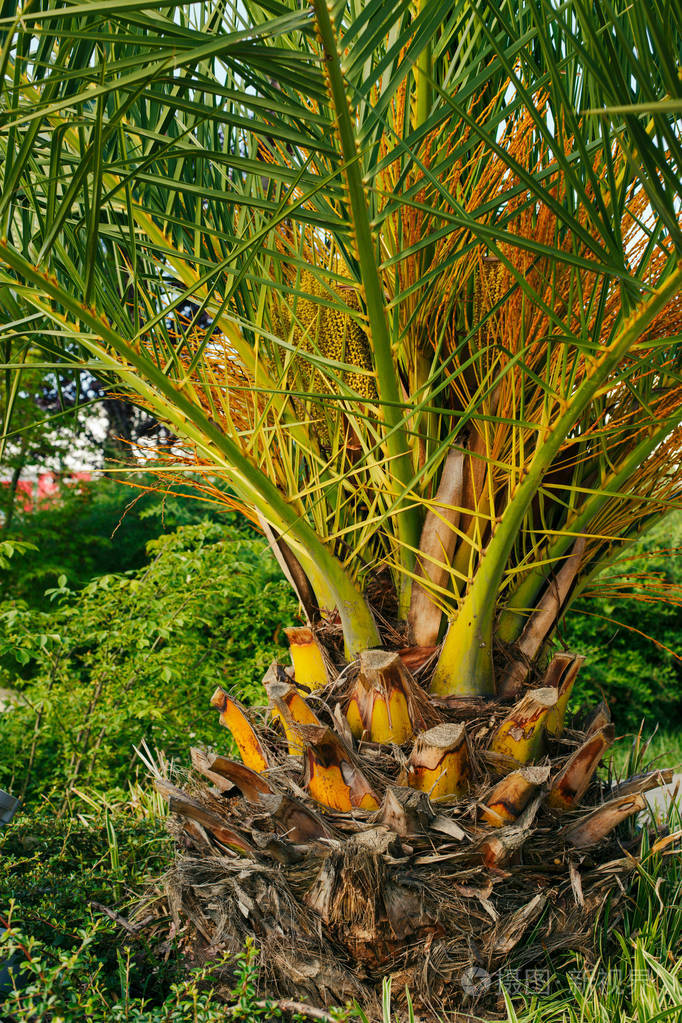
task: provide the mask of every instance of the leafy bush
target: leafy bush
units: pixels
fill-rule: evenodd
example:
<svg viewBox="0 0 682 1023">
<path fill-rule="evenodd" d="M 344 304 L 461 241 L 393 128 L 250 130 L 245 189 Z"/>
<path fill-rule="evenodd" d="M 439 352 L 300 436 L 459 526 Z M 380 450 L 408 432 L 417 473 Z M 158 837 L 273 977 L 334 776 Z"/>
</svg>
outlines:
<svg viewBox="0 0 682 1023">
<path fill-rule="evenodd" d="M 14 953 L 15 962 L 26 961 L 25 948 L 30 950 L 33 973 L 59 963 L 63 974 L 69 963 L 79 963 L 79 972 L 96 963 L 93 973 L 103 988 L 117 988 L 118 961 L 115 923 L 94 911 L 92 904 L 116 905 L 129 896 L 130 886 L 141 887 L 147 879 L 166 868 L 170 855 L 170 839 L 161 820 L 148 814 L 138 815 L 115 808 L 100 812 L 98 820 L 86 812 L 82 803 L 65 808 L 46 801 L 30 814 L 21 814 L 0 838 L 0 926 L 9 929 L 0 961 Z M 179 970 L 175 957 L 165 965 L 155 960 L 144 942 L 139 943 L 127 969 L 131 990 L 140 997 L 162 997 Z"/>
<path fill-rule="evenodd" d="M 172 983 L 161 1002 L 132 994 L 129 987 L 129 958 L 121 952 L 118 957 L 119 991 L 110 989 L 102 976 L 102 965 L 91 946 L 101 934 L 102 926 L 94 926 L 79 933 L 80 944 L 74 953 L 66 954 L 28 938 L 20 931 L 13 930 L 5 942 L 8 951 L 24 952 L 26 959 L 22 972 L 23 986 L 14 989 L 6 1000 L 6 1008 L 15 1022 L 76 1023 L 86 1019 L 90 1023 L 225 1023 L 226 1019 L 251 1023 L 283 1017 L 276 1003 L 260 1001 L 254 997 L 256 969 L 256 952 L 252 948 L 238 955 L 230 965 L 240 974 L 235 987 L 227 996 L 218 998 L 209 981 L 215 962 L 190 971 L 186 977 Z"/>
<path fill-rule="evenodd" d="M 7 1018 L 20 1023 L 81 1023 L 84 1019 L 91 1023 L 224 1023 L 228 1019 L 240 1023 L 253 1023 L 282 1018 L 283 1012 L 276 1002 L 258 999 L 256 995 L 258 952 L 252 945 L 231 959 L 211 962 L 191 970 L 170 984 L 162 1000 L 134 994 L 130 986 L 130 949 L 117 953 L 117 988 L 110 987 L 94 946 L 106 928 L 99 921 L 78 933 L 79 945 L 70 953 L 62 952 L 29 937 L 14 927 L 0 941 L 0 951 L 22 955 L 23 962 L 17 984 L 6 999 Z M 235 975 L 235 985 L 231 991 L 217 994 L 210 981 L 217 966 L 228 967 Z M 301 1022 L 306 1017 L 297 1012 L 292 1018 Z"/>
<path fill-rule="evenodd" d="M 246 702 L 259 702 L 264 695 L 259 682 L 279 647 L 282 654 L 281 625 L 294 621 L 296 603 L 263 539 L 245 538 L 239 528 L 206 523 L 186 527 L 148 542 L 149 565 L 131 573 L 100 576 L 75 592 L 64 575 L 50 594 L 50 611 L 37 610 L 18 600 L 0 604 L 0 687 L 18 691 L 18 704 L 8 713 L 0 714 L 0 785 L 17 792 L 25 787 L 35 794 L 78 782 L 104 791 L 126 783 L 137 763 L 133 748 L 143 742 L 185 758 L 193 739 L 225 748 L 229 741 L 208 701 L 217 685 L 233 690 Z"/>
<path fill-rule="evenodd" d="M 585 665 L 579 676 L 572 703 L 592 705 L 606 698 L 618 727 L 637 728 L 642 720 L 664 722 L 669 729 L 682 723 L 682 556 L 682 513 L 675 513 L 658 525 L 594 582 L 594 596 L 580 600 L 569 612 L 562 637 L 568 647 L 586 655 Z M 666 590 L 672 599 L 670 603 L 656 599 Z M 642 578 L 645 574 L 652 576 L 648 582 Z"/>
<path fill-rule="evenodd" d="M 14 513 L 11 537 L 32 544 L 38 549 L 36 554 L 13 565 L 12 575 L 0 580 L 0 597 L 22 599 L 34 606 L 44 606 L 45 590 L 56 586 L 58 577 L 64 574 L 71 589 L 79 588 L 100 575 L 124 572 L 142 567 L 147 559 L 146 546 L 149 540 L 188 524 L 194 524 L 209 520 L 229 525 L 241 535 L 254 537 L 255 533 L 246 519 L 234 512 L 213 511 L 211 505 L 200 501 L 127 487 L 115 480 L 104 477 L 61 486 L 55 495 L 33 511 Z M 136 475 L 135 480 L 141 485 L 155 482 Z"/>
</svg>

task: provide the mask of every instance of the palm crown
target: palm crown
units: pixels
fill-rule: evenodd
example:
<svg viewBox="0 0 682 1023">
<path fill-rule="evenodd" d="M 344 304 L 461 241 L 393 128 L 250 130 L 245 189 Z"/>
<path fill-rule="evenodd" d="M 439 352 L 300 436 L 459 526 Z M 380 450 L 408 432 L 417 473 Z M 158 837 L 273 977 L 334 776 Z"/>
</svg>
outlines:
<svg viewBox="0 0 682 1023">
<path fill-rule="evenodd" d="M 432 690 L 442 700 L 515 696 L 536 667 L 561 613 L 622 543 L 658 518 L 679 495 L 682 151 L 680 147 L 682 15 L 674 4 L 640 0 L 593 5 L 581 0 L 489 3 L 281 2 L 156 5 L 135 0 L 112 7 L 98 0 L 56 9 L 46 0 L 2 20 L 2 289 L 8 420 L 25 362 L 74 373 L 94 368 L 172 427 L 183 446 L 172 455 L 223 481 L 264 527 L 313 624 L 341 630 L 347 660 L 370 648 L 417 649 L 408 663 L 419 666 L 434 648 Z"/>
</svg>

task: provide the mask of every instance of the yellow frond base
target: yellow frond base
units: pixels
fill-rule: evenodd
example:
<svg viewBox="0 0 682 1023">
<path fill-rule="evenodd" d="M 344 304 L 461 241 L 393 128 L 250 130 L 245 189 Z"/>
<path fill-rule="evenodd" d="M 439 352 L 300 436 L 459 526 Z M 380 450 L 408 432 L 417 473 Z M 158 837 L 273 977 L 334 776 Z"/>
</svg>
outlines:
<svg viewBox="0 0 682 1023">
<path fill-rule="evenodd" d="M 516 820 L 538 788 L 549 779 L 550 767 L 528 767 L 511 773 L 496 784 L 485 800 L 485 806 L 481 814 L 482 820 L 494 827 L 500 827 Z"/>
<path fill-rule="evenodd" d="M 547 713 L 556 705 L 558 697 L 555 689 L 545 688 L 531 691 L 519 701 L 500 725 L 492 740 L 490 747 L 492 752 L 511 758 L 521 764 L 526 764 L 538 758 L 543 753 L 544 745 Z"/>
<path fill-rule="evenodd" d="M 268 762 L 263 748 L 244 711 L 237 702 L 230 697 L 222 689 L 218 688 L 211 698 L 211 704 L 220 711 L 219 723 L 229 729 L 236 743 L 244 763 L 249 768 L 258 773 L 268 769 Z"/>
<path fill-rule="evenodd" d="M 398 654 L 379 650 L 371 650 L 363 653 L 360 658 L 360 671 L 351 693 L 345 714 L 355 739 L 364 738 L 374 742 L 402 744 L 414 735 L 414 722 L 419 727 L 422 720 L 418 705 L 417 688 Z"/>
<path fill-rule="evenodd" d="M 336 735 L 327 727 L 298 725 L 299 740 L 304 747 L 305 776 L 304 783 L 311 797 L 317 802 L 330 809 L 345 812 L 356 810 L 374 811 L 379 808 L 379 802 L 368 781 L 353 761 L 352 757 Z"/>
<path fill-rule="evenodd" d="M 460 797 L 468 791 L 471 774 L 470 758 L 465 726 L 447 723 L 436 726 L 421 734 L 417 739 L 411 755 L 407 773 L 407 784 L 411 787 L 427 793 L 432 801 Z"/>
<path fill-rule="evenodd" d="M 296 685 L 309 692 L 322 688 L 330 681 L 322 652 L 311 628 L 305 626 L 285 629 L 289 644 Z"/>
</svg>

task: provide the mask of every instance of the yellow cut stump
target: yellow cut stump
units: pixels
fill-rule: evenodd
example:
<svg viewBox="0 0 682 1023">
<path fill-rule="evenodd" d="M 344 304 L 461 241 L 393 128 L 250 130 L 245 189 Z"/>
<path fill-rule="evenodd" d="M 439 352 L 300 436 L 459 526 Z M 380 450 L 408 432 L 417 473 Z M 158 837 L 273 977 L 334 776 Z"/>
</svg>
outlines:
<svg viewBox="0 0 682 1023">
<path fill-rule="evenodd" d="M 310 726 L 300 725 L 297 729 L 304 751 L 305 774 L 304 783 L 311 797 L 321 804 L 333 810 L 348 812 L 357 809 L 372 811 L 379 809 L 379 802 L 368 781 L 355 764 L 352 756 L 335 733 L 331 729 L 321 726 Z"/>
<path fill-rule="evenodd" d="M 268 764 L 264 750 L 242 707 L 219 687 L 214 693 L 211 699 L 210 703 L 220 711 L 219 723 L 229 729 L 236 743 L 245 765 L 258 773 L 267 770 Z"/>
<path fill-rule="evenodd" d="M 373 742 L 402 744 L 414 734 L 414 726 L 420 727 L 420 716 L 414 700 L 415 684 L 397 653 L 378 650 L 369 650 L 360 654 L 360 670 L 348 700 L 346 715 L 353 736 L 357 739 L 365 738 Z"/>
<path fill-rule="evenodd" d="M 427 793 L 432 800 L 436 800 L 461 796 L 468 791 L 471 774 L 471 766 L 465 726 L 460 724 L 447 723 L 438 725 L 419 735 L 412 751 L 407 772 L 407 785 Z"/>
<path fill-rule="evenodd" d="M 551 770 L 547 767 L 529 767 L 514 771 L 497 783 L 485 800 L 485 806 L 481 815 L 485 822 L 496 827 L 503 826 L 516 820 L 539 787 L 547 782 Z"/>
<path fill-rule="evenodd" d="M 546 719 L 549 712 L 557 703 L 558 695 L 555 689 L 543 688 L 530 691 L 516 704 L 508 716 L 502 721 L 491 742 L 490 748 L 492 752 L 509 757 L 522 764 L 527 764 L 542 755 L 544 746 Z"/>
<path fill-rule="evenodd" d="M 309 692 L 323 688 L 329 681 L 328 673 L 321 648 L 311 628 L 305 626 L 284 629 L 290 648 L 290 653 L 294 670 L 294 678 L 296 685 Z"/>
</svg>

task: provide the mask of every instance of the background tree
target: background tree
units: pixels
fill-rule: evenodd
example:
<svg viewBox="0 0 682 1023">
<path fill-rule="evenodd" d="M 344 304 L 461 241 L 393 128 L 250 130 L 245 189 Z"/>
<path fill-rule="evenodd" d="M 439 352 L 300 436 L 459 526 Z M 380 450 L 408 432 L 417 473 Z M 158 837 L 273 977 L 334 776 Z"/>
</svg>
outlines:
<svg viewBox="0 0 682 1023">
<path fill-rule="evenodd" d="M 185 817 L 194 859 L 177 881 L 191 915 L 208 879 L 216 882 L 199 931 L 216 947 L 254 931 L 268 947 L 276 985 L 309 987 L 311 997 L 342 996 L 401 964 L 426 999 L 472 958 L 496 969 L 536 921 L 543 942 L 522 946 L 525 958 L 583 935 L 613 882 L 610 870 L 579 871 L 574 858 L 587 848 L 595 864 L 615 854 L 613 828 L 643 807 L 648 777 L 610 799 L 594 772 L 614 733 L 602 708 L 584 730 L 563 730 L 565 706 L 581 660 L 548 649 L 558 621 L 610 557 L 675 504 L 680 489 L 681 79 L 682 15 L 666 2 L 469 2 L 312 4 L 179 5 L 133 4 L 113 11 L 97 0 L 66 9 L 40 2 L 3 22 L 3 286 L 34 308 L 53 349 L 113 383 L 185 442 L 185 459 L 224 479 L 264 527 L 308 615 L 311 629 L 293 636 L 294 681 L 274 669 L 268 683 L 279 734 L 259 733 L 224 692 L 213 699 L 251 770 L 195 752 L 194 766 L 229 793 L 235 784 L 246 800 L 197 800 L 168 786 L 172 808 Z M 225 856 L 215 877 L 215 848 L 249 860 L 251 910 L 245 915 Z"/>
<path fill-rule="evenodd" d="M 30 361 L 16 377 L 5 381 L 0 402 L 0 412 L 6 425 L 0 468 L 6 480 L 3 528 L 6 533 L 11 529 L 16 497 L 20 482 L 27 472 L 53 472 L 57 478 L 74 471 L 91 471 L 116 464 L 126 466 L 139 460 L 142 445 L 151 453 L 159 446 L 170 447 L 174 436 L 155 419 L 126 398 L 113 393 L 110 383 L 100 380 L 87 371 L 73 372 L 70 367 L 43 369 L 39 358 L 33 365 Z"/>
</svg>

